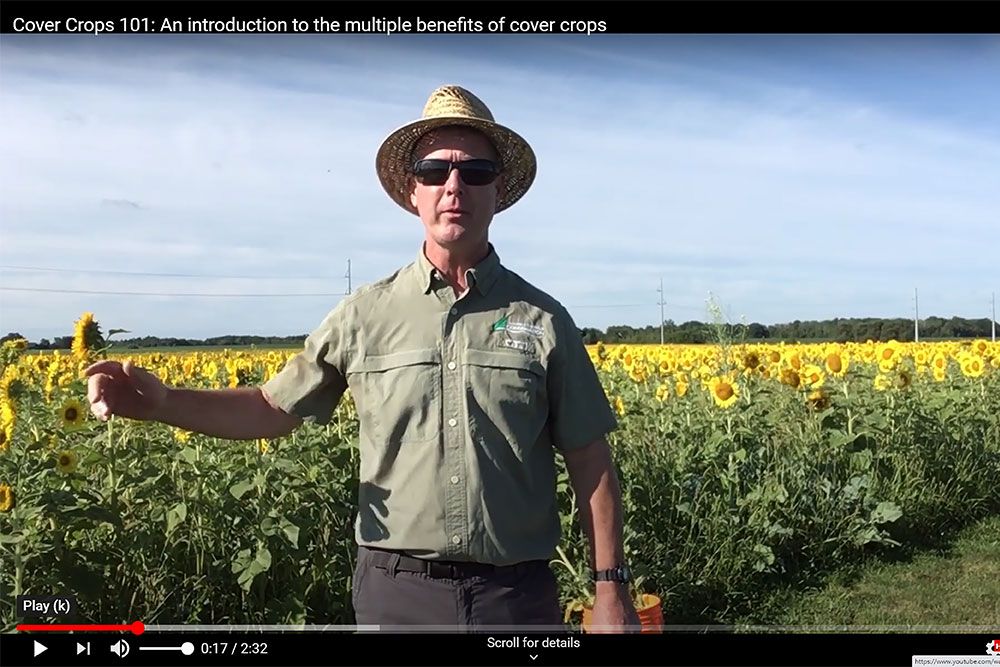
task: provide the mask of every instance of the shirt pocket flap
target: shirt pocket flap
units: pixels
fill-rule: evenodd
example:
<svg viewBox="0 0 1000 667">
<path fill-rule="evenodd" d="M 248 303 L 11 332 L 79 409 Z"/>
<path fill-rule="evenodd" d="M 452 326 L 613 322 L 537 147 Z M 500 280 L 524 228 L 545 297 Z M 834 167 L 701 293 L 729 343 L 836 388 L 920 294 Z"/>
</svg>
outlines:
<svg viewBox="0 0 1000 667">
<path fill-rule="evenodd" d="M 530 358 L 522 354 L 497 351 L 470 350 L 466 351 L 465 356 L 466 362 L 471 365 L 495 368 L 502 368 L 528 371 L 540 377 L 545 378 L 545 368 L 538 360 Z"/>
<path fill-rule="evenodd" d="M 356 372 L 381 372 L 404 367 L 431 364 L 440 364 L 441 356 L 439 349 L 422 349 L 397 352 L 385 355 L 377 355 L 367 356 L 359 360 L 356 367 L 352 370 Z"/>
</svg>

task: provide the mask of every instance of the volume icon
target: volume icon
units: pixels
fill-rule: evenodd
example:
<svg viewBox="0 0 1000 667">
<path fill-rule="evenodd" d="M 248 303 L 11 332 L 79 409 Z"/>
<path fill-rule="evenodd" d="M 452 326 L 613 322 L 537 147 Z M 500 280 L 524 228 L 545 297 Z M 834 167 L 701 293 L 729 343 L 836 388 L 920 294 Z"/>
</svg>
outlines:
<svg viewBox="0 0 1000 667">
<path fill-rule="evenodd" d="M 115 654 L 121 658 L 125 658 L 130 652 L 130 647 L 129 643 L 125 640 L 120 640 L 114 644 L 110 647 L 110 651 Z"/>
</svg>

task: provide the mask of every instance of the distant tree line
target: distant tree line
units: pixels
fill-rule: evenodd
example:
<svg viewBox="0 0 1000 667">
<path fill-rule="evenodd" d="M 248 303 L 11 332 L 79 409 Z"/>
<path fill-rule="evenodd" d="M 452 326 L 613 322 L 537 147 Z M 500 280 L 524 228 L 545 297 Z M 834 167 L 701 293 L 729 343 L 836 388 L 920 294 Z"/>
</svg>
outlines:
<svg viewBox="0 0 1000 667">
<path fill-rule="evenodd" d="M 137 338 L 112 340 L 112 349 L 137 349 L 167 347 L 243 347 L 253 345 L 260 347 L 293 347 L 300 346 L 305 342 L 306 334 L 294 336 L 267 336 L 229 335 L 200 339 L 149 336 Z M 53 350 L 71 349 L 72 336 L 59 336 L 50 341 L 44 338 L 37 342 L 29 342 L 28 349 Z M 1 338 L 0 342 L 23 337 L 18 333 L 9 333 Z"/>
<path fill-rule="evenodd" d="M 760 323 L 715 325 L 693 320 L 678 324 L 671 320 L 664 321 L 664 341 L 670 343 L 702 343 L 717 342 L 721 336 L 733 341 L 802 342 L 862 342 L 867 340 L 884 341 L 894 339 L 901 342 L 914 340 L 914 321 L 905 319 L 855 318 L 837 319 L 820 321 L 797 321 L 766 326 Z M 297 347 L 304 343 L 307 334 L 293 336 L 264 336 L 230 335 L 199 339 L 147 336 L 113 341 L 113 349 L 135 349 L 169 347 L 246 347 Z M 990 338 L 991 322 L 988 318 L 976 319 L 930 317 L 919 321 L 920 340 L 974 338 Z M 639 328 L 626 325 L 614 325 L 605 330 L 589 327 L 580 330 L 585 343 L 660 343 L 660 327 L 654 324 Z M 28 343 L 28 349 L 71 349 L 72 336 L 61 336 Z M 0 338 L 0 342 L 23 337 L 13 332 Z"/>
<path fill-rule="evenodd" d="M 901 319 L 860 318 L 838 319 L 815 321 L 796 321 L 768 326 L 755 322 L 748 324 L 727 324 L 715 325 L 693 320 L 678 324 L 671 320 L 665 320 L 663 328 L 663 340 L 668 343 L 703 343 L 718 342 L 720 338 L 737 341 L 741 340 L 764 342 L 852 342 L 897 340 L 902 342 L 914 340 L 914 320 Z M 930 317 L 919 321 L 920 340 L 971 338 L 989 338 L 991 334 L 991 322 L 988 318 L 972 320 L 954 317 L 949 319 Z M 657 324 L 639 328 L 617 324 L 604 331 L 594 328 L 584 328 L 581 332 L 585 343 L 590 344 L 600 341 L 607 343 L 660 343 L 660 328 Z"/>
</svg>

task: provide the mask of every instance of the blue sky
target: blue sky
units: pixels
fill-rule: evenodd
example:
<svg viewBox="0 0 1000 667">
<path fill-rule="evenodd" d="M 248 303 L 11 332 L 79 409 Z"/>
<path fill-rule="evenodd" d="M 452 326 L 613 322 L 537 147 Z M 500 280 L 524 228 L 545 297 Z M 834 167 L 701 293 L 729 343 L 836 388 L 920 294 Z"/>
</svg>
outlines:
<svg viewBox="0 0 1000 667">
<path fill-rule="evenodd" d="M 378 35 L 4 36 L 0 54 L 0 286 L 35 289 L 200 294 L 326 295 L 249 297 L 131 296 L 0 290 L 0 329 L 38 338 L 69 334 L 80 312 L 92 310 L 104 328 L 126 328 L 136 335 L 201 337 L 228 334 L 302 334 L 314 328 L 345 291 L 348 258 L 355 286 L 383 277 L 415 258 L 423 234 L 419 222 L 387 199 L 374 174 L 374 153 L 389 131 L 418 116 L 430 91 L 444 83 L 462 84 L 485 100 L 497 118 L 529 139 L 539 158 L 538 178 L 524 200 L 495 218 L 490 236 L 505 264 L 567 305 L 579 326 L 656 323 L 661 276 L 668 319 L 707 319 L 705 301 L 711 291 L 733 321 L 780 322 L 838 317 L 912 317 L 914 287 L 919 289 L 921 315 L 988 317 L 1000 249 L 1000 36 L 677 35 L 493 36 Z"/>
</svg>

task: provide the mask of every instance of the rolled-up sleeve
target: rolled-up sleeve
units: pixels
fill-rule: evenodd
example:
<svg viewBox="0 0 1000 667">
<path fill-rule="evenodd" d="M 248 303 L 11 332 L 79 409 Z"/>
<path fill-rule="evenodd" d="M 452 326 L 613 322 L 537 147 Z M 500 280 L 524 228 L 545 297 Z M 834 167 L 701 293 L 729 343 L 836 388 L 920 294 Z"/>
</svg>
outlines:
<svg viewBox="0 0 1000 667">
<path fill-rule="evenodd" d="M 305 421 L 320 424 L 328 423 L 347 386 L 344 374 L 344 303 L 342 302 L 327 315 L 323 321 L 306 339 L 304 349 L 290 360 L 275 376 L 261 386 L 273 403 L 289 414 L 297 415 Z"/>
<path fill-rule="evenodd" d="M 618 423 L 576 326 L 569 314 L 564 311 L 557 315 L 557 338 L 549 364 L 547 379 L 550 402 L 550 432 L 554 446 L 560 450 L 569 450 L 583 447 L 612 431 L 618 427 Z"/>
</svg>

